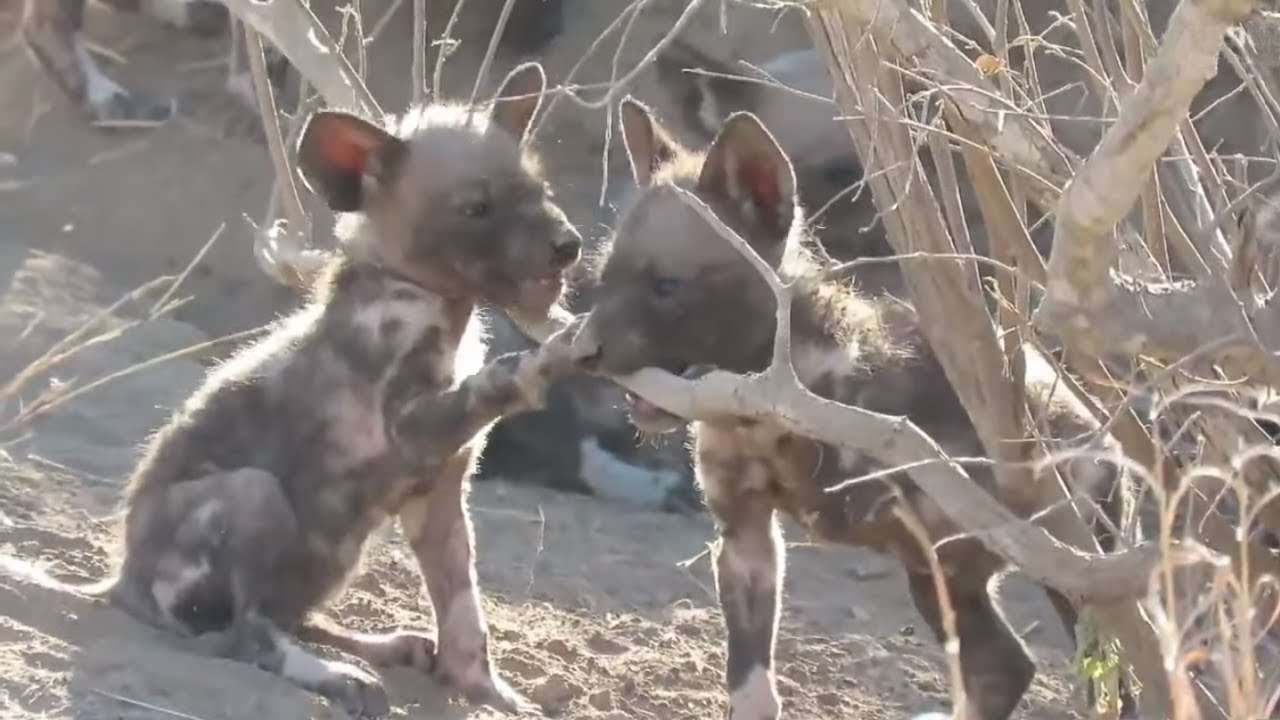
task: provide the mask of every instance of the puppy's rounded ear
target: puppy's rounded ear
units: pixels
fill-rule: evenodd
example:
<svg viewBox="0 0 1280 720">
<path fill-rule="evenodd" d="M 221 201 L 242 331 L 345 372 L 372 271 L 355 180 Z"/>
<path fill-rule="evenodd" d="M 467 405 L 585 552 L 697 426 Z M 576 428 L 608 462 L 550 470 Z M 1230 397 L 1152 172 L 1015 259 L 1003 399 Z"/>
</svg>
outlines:
<svg viewBox="0 0 1280 720">
<path fill-rule="evenodd" d="M 504 80 L 501 87 L 495 96 L 493 108 L 491 112 L 491 121 L 506 131 L 518 142 L 523 142 L 529 127 L 540 106 L 543 94 L 546 88 L 546 77 L 541 65 L 536 62 L 526 62 L 513 69 Z"/>
<path fill-rule="evenodd" d="M 634 179 L 639 187 L 646 187 L 651 184 L 653 176 L 659 168 L 675 160 L 682 149 L 654 119 L 650 110 L 642 103 L 629 95 L 620 102 L 619 113 L 624 145 L 628 155 Z"/>
<path fill-rule="evenodd" d="M 363 209 L 366 198 L 366 179 L 382 184 L 390 182 L 407 152 L 407 144 L 377 125 L 347 112 L 326 110 L 311 115 L 301 133 L 297 151 L 297 161 L 300 173 L 307 187 L 322 198 L 331 209 L 338 212 L 354 212 Z"/>
<path fill-rule="evenodd" d="M 698 183 L 699 188 L 728 199 L 737 207 L 751 210 L 753 222 L 762 223 L 779 237 L 785 237 L 791 225 L 795 211 L 796 180 L 792 164 L 773 136 L 755 115 L 742 111 L 733 114 L 725 122 L 707 153 Z"/>
</svg>

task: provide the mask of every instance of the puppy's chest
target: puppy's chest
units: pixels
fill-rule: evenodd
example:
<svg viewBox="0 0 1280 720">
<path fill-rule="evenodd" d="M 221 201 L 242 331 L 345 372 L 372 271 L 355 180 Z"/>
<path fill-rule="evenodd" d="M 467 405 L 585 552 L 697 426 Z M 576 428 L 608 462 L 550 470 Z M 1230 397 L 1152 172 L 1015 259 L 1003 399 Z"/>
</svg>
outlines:
<svg viewBox="0 0 1280 720">
<path fill-rule="evenodd" d="M 768 497 L 774 506 L 793 518 L 816 536 L 827 541 L 867 545 L 864 535 L 885 519 L 893 495 L 890 485 L 880 480 L 866 480 L 838 490 L 837 485 L 873 471 L 879 466 L 861 454 L 841 450 L 779 429 L 763 422 L 727 426 L 711 426 L 701 423 L 697 428 L 697 457 L 700 477 L 712 507 L 733 507 L 735 497 L 758 494 Z"/>
<path fill-rule="evenodd" d="M 769 423 L 743 421 L 738 423 L 714 424 L 699 423 L 695 426 L 697 463 L 707 491 L 710 495 L 735 494 L 765 494 L 777 500 L 804 494 L 806 488 L 815 482 L 815 472 L 820 468 L 822 448 L 816 443 L 786 432 Z"/>
<path fill-rule="evenodd" d="M 335 334 L 334 342 L 347 344 L 338 348 L 348 381 L 332 390 L 323 404 L 328 440 L 318 451 L 324 454 L 330 493 L 353 510 L 363 508 L 373 511 L 390 509 L 418 480 L 403 470 L 389 441 L 384 419 L 400 405 L 424 393 L 439 393 L 453 385 L 459 347 L 460 328 L 453 327 L 458 323 L 443 311 L 440 301 L 398 292 L 364 304 L 350 314 L 348 325 Z"/>
</svg>

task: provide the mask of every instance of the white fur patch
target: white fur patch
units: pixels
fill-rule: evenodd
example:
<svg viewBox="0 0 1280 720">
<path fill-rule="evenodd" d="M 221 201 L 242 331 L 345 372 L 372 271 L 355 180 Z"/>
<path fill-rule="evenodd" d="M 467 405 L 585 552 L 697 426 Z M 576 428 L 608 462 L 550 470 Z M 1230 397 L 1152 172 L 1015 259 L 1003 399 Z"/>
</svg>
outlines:
<svg viewBox="0 0 1280 720">
<path fill-rule="evenodd" d="M 781 706 L 774 684 L 772 674 L 764 668 L 755 666 L 743 684 L 732 691 L 730 698 L 730 720 L 775 720 L 779 717 Z"/>
<path fill-rule="evenodd" d="M 483 367 L 487 346 L 488 333 L 484 318 L 477 312 L 473 312 L 463 333 L 453 358 L 453 371 L 457 379 L 469 377 L 475 374 Z"/>
<path fill-rule="evenodd" d="M 482 613 L 478 605 L 478 599 L 473 591 L 467 590 L 455 595 L 447 606 L 443 625 L 441 629 L 441 635 L 447 634 L 450 638 L 463 640 L 465 645 L 467 640 L 474 640 L 474 644 L 478 646 L 484 633 Z"/>
<path fill-rule="evenodd" d="M 275 639 L 283 655 L 283 661 L 280 674 L 286 678 L 304 686 L 316 686 L 332 680 L 338 673 L 325 661 L 309 653 L 282 634 L 278 634 Z"/>
<path fill-rule="evenodd" d="M 434 319 L 443 318 L 444 307 L 442 299 L 423 294 L 412 299 L 404 299 L 384 298 L 360 307 L 354 315 L 353 320 L 374 343 L 400 341 L 403 346 L 401 350 L 406 350 L 410 347 L 412 340 L 418 338 L 430 325 Z M 398 321 L 400 325 L 399 338 L 381 338 L 380 334 L 383 323 L 390 320 Z"/>
<path fill-rule="evenodd" d="M 101 71 L 96 62 L 89 53 L 82 39 L 77 37 L 72 40 L 76 61 L 86 78 L 86 94 L 91 103 L 98 105 L 108 102 L 114 95 L 125 94 L 124 89 Z"/>
<path fill-rule="evenodd" d="M 197 510 L 194 515 L 194 519 L 198 526 L 207 527 L 211 524 L 217 514 L 224 510 L 224 505 L 220 500 L 215 498 L 203 503 Z"/>
<path fill-rule="evenodd" d="M 153 598 L 164 615 L 172 622 L 178 623 L 175 612 L 175 604 L 178 598 L 185 589 L 199 581 L 209 574 L 211 567 L 207 560 L 202 559 L 199 563 L 184 566 L 175 573 L 162 577 L 157 578 L 152 584 L 151 590 Z"/>
<path fill-rule="evenodd" d="M 581 456 L 580 477 L 592 490 L 596 496 L 638 507 L 657 509 L 663 507 L 676 488 L 683 482 L 682 476 L 676 472 L 653 469 L 628 463 L 601 447 L 597 437 L 586 437 L 579 442 Z"/>
</svg>

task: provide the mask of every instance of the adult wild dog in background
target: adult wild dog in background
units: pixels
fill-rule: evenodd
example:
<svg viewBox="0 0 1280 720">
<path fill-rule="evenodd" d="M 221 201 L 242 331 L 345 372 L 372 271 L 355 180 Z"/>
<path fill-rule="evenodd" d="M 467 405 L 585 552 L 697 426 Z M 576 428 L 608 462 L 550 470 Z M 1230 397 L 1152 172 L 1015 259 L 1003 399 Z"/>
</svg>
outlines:
<svg viewBox="0 0 1280 720">
<path fill-rule="evenodd" d="M 317 285 L 311 302 L 216 370 L 153 440 L 129 485 L 120 570 L 95 591 L 144 621 L 194 637 L 193 646 L 256 664 L 363 714 L 383 714 L 389 702 L 377 679 L 350 664 L 327 662 L 308 653 L 291 638 L 327 644 L 375 665 L 404 664 L 435 672 L 470 699 L 511 711 L 528 705 L 492 669 L 477 585 L 466 487 L 488 426 L 501 416 L 537 404 L 555 354 L 504 355 L 477 371 L 484 349 L 475 305 L 482 300 L 513 311 L 544 313 L 558 300 L 564 271 L 579 259 L 581 240 L 550 195 L 523 140 L 546 85 L 541 67 L 528 63 L 511 71 L 498 94 L 509 98 L 486 112 L 448 104 L 414 108 L 386 128 L 344 113 L 324 110 L 310 118 L 299 141 L 298 164 L 308 184 L 338 213 L 344 246 Z M 420 566 L 437 619 L 438 639 L 407 631 L 376 637 L 350 632 L 311 614 L 343 588 L 374 528 L 397 517 Z"/>
<path fill-rule="evenodd" d="M 801 380 L 818 395 L 885 414 L 907 416 L 957 458 L 984 455 L 977 433 L 918 328 L 913 308 L 893 298 L 864 296 L 846 281 L 826 281 L 812 255 L 790 161 L 763 125 L 750 113 L 731 115 L 704 154 L 677 146 L 640 103 L 627 99 L 620 110 L 623 135 L 639 192 L 622 214 L 602 266 L 596 302 L 574 341 L 573 356 L 581 368 L 622 375 L 650 366 L 686 376 L 708 366 L 739 373 L 761 372 L 770 364 L 776 305 L 768 286 L 745 259 L 670 188 L 678 185 L 694 192 L 798 290 L 792 319 L 794 364 Z M 910 597 L 935 634 L 942 637 L 940 613 L 926 554 L 892 510 L 901 503 L 918 515 L 935 544 L 958 529 L 903 473 L 828 493 L 828 487 L 878 469 L 870 458 L 785 432 L 769 422 L 735 421 L 694 423 L 696 474 L 720 534 L 714 564 L 728 638 L 726 674 L 733 720 L 777 719 L 781 708 L 775 685 L 774 650 L 784 560 L 777 511 L 788 514 L 821 540 L 870 548 L 896 557 L 908 572 Z M 1002 720 L 1010 715 L 1035 674 L 1033 660 L 998 608 L 990 583 L 1006 566 L 976 538 L 964 536 L 936 547 L 956 613 L 969 718 Z M 1029 404 L 1044 436 L 1102 450 L 1113 447 L 1091 416 L 1061 389 L 1044 359 L 1032 355 L 1027 380 Z M 974 478 L 1024 518 L 1062 497 L 1051 472 L 1029 487 L 1000 489 L 987 465 L 967 468 Z M 1076 459 L 1061 466 L 1073 492 L 1105 501 L 1119 479 L 1112 466 Z M 684 422 L 633 396 L 629 407 L 633 423 L 650 433 L 670 431 Z M 1065 623 L 1074 628 L 1076 613 L 1064 597 L 1045 588 Z"/>
</svg>

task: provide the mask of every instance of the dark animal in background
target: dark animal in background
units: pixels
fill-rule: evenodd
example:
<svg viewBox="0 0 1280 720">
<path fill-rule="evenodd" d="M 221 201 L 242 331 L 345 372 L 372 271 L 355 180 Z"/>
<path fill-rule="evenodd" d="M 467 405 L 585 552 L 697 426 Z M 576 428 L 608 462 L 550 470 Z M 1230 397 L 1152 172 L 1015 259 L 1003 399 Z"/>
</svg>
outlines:
<svg viewBox="0 0 1280 720">
<path fill-rule="evenodd" d="M 922 335 L 912 306 L 890 297 L 864 295 L 846 281 L 824 280 L 806 228 L 790 161 L 766 128 L 749 112 L 731 115 L 705 152 L 694 153 L 678 145 L 641 104 L 628 98 L 620 108 L 622 132 L 639 192 L 621 215 L 600 274 L 596 303 L 574 341 L 573 355 L 582 368 L 614 375 L 654 366 L 686 376 L 711 367 L 742 373 L 764 371 L 771 357 L 775 302 L 764 280 L 722 237 L 669 188 L 676 185 L 692 191 L 798 289 L 793 316 L 793 356 L 800 379 L 817 395 L 882 413 L 909 417 L 955 458 L 985 455 L 973 425 Z M 696 475 L 720 535 L 713 565 L 727 628 L 727 680 L 732 720 L 766 720 L 780 716 L 773 658 L 785 556 L 776 514 L 786 513 L 823 541 L 869 548 L 896 557 L 908 571 L 910 598 L 937 637 L 942 638 L 941 617 L 926 555 L 892 511 L 900 505 L 916 513 L 935 543 L 958 532 L 946 514 L 901 473 L 828 493 L 833 484 L 880 469 L 870 458 L 793 435 L 766 421 L 694 422 Z M 956 614 L 969 718 L 1005 720 L 1017 705 L 1036 672 L 1029 653 L 1001 613 L 991 586 L 1006 564 L 974 537 L 959 537 L 936 546 Z M 1061 387 L 1047 362 L 1033 353 L 1028 359 L 1028 403 L 1051 447 L 1115 449 L 1089 413 Z M 1062 497 L 1051 468 L 1023 487 L 997 487 L 989 465 L 968 466 L 968 473 L 1022 518 L 1044 510 Z M 1078 458 L 1058 465 L 1072 492 L 1096 499 L 1106 512 L 1115 513 L 1114 492 L 1122 477 L 1109 465 Z M 629 410 L 636 426 L 655 434 L 682 426 L 685 422 L 634 396 Z M 1075 627 L 1075 609 L 1055 591 L 1045 589 L 1069 629 Z"/>
<path fill-rule="evenodd" d="M 666 92 L 682 135 L 697 144 L 711 143 L 725 119 L 737 111 L 751 112 L 775 133 L 777 142 L 792 159 L 800 201 L 811 213 L 806 219 L 822 250 L 839 260 L 894 255 L 879 219 L 869 188 L 861 186 L 865 173 L 847 129 L 835 119 L 841 112 L 831 98 L 834 90 L 822 58 L 811 48 L 779 54 L 760 66 L 773 81 L 752 80 L 756 73 L 735 64 L 712 57 L 684 40 L 675 40 L 657 59 L 655 65 L 660 87 Z M 891 262 L 864 265 L 855 273 L 860 286 L 868 292 L 887 291 L 900 296 L 905 292 L 899 269 Z"/>
<path fill-rule="evenodd" d="M 194 648 L 241 659 L 335 700 L 356 714 L 377 715 L 388 711 L 385 691 L 372 675 L 353 665 L 322 660 L 300 647 L 296 639 L 328 645 L 374 665 L 409 665 L 432 672 L 469 699 L 512 711 L 530 706 L 493 671 L 476 578 L 473 536 L 466 503 L 469 476 L 490 424 L 500 417 L 538 404 L 554 365 L 545 352 L 503 355 L 479 369 L 485 348 L 475 309 L 479 301 L 522 313 L 546 313 L 562 292 L 564 272 L 579 259 L 581 239 L 552 199 L 523 140 L 546 85 L 538 64 L 516 67 L 498 93 L 506 98 L 487 112 L 442 104 L 413 109 L 385 128 L 343 112 L 323 111 L 309 119 L 299 142 L 298 165 L 309 186 L 339 213 L 343 247 L 316 286 L 311 302 L 223 364 L 155 436 L 128 487 L 121 565 L 115 577 L 92 590 L 142 620 L 190 637 Z M 372 531 L 396 517 L 420 566 L 438 624 L 436 639 L 408 629 L 380 637 L 353 633 L 316 614 L 356 570 Z"/>
<path fill-rule="evenodd" d="M 124 88 L 105 74 L 91 55 L 84 38 L 84 20 L 87 0 L 24 0 L 21 28 L 21 37 L 31 54 L 46 74 L 71 101 L 84 112 L 91 122 L 102 124 L 156 123 L 169 119 L 175 111 L 173 100 L 149 97 Z M 131 12 L 143 11 L 156 18 L 200 36 L 214 36 L 227 30 L 230 15 L 225 5 L 217 0 L 102 0 L 115 9 Z"/>
<path fill-rule="evenodd" d="M 677 39 L 655 61 L 657 78 L 680 134 L 695 144 L 709 144 L 728 115 L 741 111 L 753 112 L 768 127 L 793 163 L 799 198 L 810 214 L 806 219 L 822 249 L 838 260 L 895 255 L 880 221 L 869 188 L 859 187 L 865 172 L 847 129 L 836 118 L 843 113 L 833 101 L 834 87 L 823 57 L 812 47 L 790 50 L 756 62 L 763 74 L 741 62 L 720 59 L 696 47 L 691 40 Z M 1081 157 L 1092 151 L 1106 126 L 1097 119 L 1115 111 L 1095 91 L 1087 69 L 1073 58 L 1042 49 L 1057 44 L 1078 46 L 1073 24 L 1060 21 L 1074 10 L 1065 0 L 1046 0 L 1026 5 L 1026 31 L 1010 13 L 1007 38 L 1026 34 L 1043 38 L 1034 69 L 1045 91 L 1046 123 L 1065 148 Z M 1227 157 L 1235 153 L 1269 156 L 1267 123 L 1234 67 L 1224 57 L 1217 72 L 1197 97 L 1191 112 L 1206 148 Z M 976 5 L 988 19 L 997 17 L 995 0 L 949 1 L 950 39 L 970 57 L 993 52 L 984 32 L 969 9 Z M 852 275 L 866 292 L 887 291 L 905 298 L 901 273 L 893 263 L 875 263 L 858 267 Z M 961 159 L 955 159 L 968 234 L 978 254 L 988 254 L 989 243 L 976 199 L 972 194 Z M 1030 207 L 1028 222 L 1034 244 L 1046 258 L 1052 242 L 1052 226 L 1035 207 Z M 1157 37 L 1162 33 L 1176 4 L 1173 0 L 1154 0 L 1144 5 Z M 1009 72 L 1026 72 L 1027 44 L 1015 43 L 1009 49 Z M 1258 182 L 1272 170 L 1270 162 L 1252 162 L 1244 181 Z M 919 156 L 927 176 L 937 182 L 931 153 L 924 151 Z M 1117 3 L 1103 3 L 1114 16 L 1114 26 L 1119 26 L 1121 14 Z"/>
</svg>

